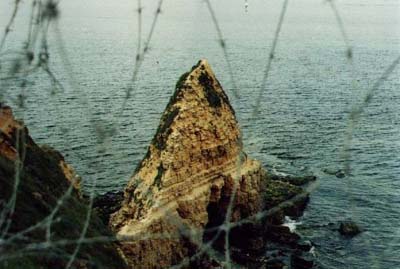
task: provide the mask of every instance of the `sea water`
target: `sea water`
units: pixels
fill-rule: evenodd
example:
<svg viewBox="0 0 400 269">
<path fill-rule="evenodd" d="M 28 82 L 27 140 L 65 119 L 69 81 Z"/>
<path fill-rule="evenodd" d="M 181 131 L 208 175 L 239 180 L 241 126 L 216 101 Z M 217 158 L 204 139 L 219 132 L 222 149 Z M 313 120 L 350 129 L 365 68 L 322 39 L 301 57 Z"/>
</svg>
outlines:
<svg viewBox="0 0 400 269">
<path fill-rule="evenodd" d="M 84 180 L 85 190 L 99 193 L 123 189 L 139 161 L 143 158 L 178 78 L 201 58 L 207 58 L 232 102 L 244 135 L 245 150 L 251 156 L 262 161 L 267 168 L 287 173 L 312 173 L 318 176 L 318 188 L 312 192 L 310 203 L 296 230 L 315 244 L 315 254 L 320 268 L 400 268 L 400 117 L 399 66 L 379 88 L 354 127 L 351 142 L 346 138 L 349 122 L 349 112 L 361 103 L 367 92 L 400 53 L 400 2 L 396 0 L 354 0 L 334 2 L 341 19 L 339 23 L 329 2 L 317 0 L 289 1 L 265 88 L 260 89 L 284 1 L 249 0 L 246 13 L 245 1 L 220 0 L 211 2 L 226 45 L 226 58 L 205 1 L 164 0 L 149 47 L 125 108 L 121 109 L 132 78 L 138 42 L 144 47 L 154 18 L 158 1 L 143 1 L 142 36 L 138 35 L 137 1 L 85 0 L 60 1 L 60 19 L 49 28 L 50 67 L 65 88 L 55 92 L 47 76 L 41 73 L 29 76 L 24 108 L 18 108 L 13 102 L 21 90 L 16 84 L 3 85 L 3 98 L 14 107 L 17 116 L 24 119 L 35 141 L 51 145 L 62 152 Z M 26 34 L 30 4 L 23 2 L 4 51 L 20 48 Z M 328 227 L 330 223 L 336 223 L 350 217 L 364 229 L 363 233 L 352 239 L 344 238 Z M 342 178 L 323 172 L 344 169 L 343 148 L 349 143 L 351 175 Z M 11 13 L 14 1 L 1 1 L 0 6 L 0 28 L 4 28 Z M 257 115 L 251 117 L 260 90 L 263 90 Z M 233 97 L 234 85 L 238 87 L 239 99 Z M 346 57 L 351 46 L 353 58 Z M 342 35 L 341 23 L 348 40 Z M 98 133 L 113 133 L 110 137 Z M 233 69 L 228 69 L 227 59 Z"/>
</svg>

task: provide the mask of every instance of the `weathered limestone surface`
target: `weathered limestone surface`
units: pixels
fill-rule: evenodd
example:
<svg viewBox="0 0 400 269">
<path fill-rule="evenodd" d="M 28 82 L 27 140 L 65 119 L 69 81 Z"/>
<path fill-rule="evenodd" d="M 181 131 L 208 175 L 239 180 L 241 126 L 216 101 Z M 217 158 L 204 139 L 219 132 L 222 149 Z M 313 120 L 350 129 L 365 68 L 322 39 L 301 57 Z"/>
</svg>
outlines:
<svg viewBox="0 0 400 269">
<path fill-rule="evenodd" d="M 183 75 L 176 85 L 176 91 L 169 103 L 161 119 L 160 125 L 145 157 L 140 164 L 125 190 L 122 208 L 111 217 L 110 226 L 121 236 L 143 238 L 162 235 L 161 239 L 143 240 L 123 244 L 124 252 L 133 267 L 153 268 L 158 267 L 162 268 L 178 262 L 192 250 L 181 241 L 189 242 L 191 246 L 201 243 L 205 226 L 210 222 L 209 212 L 211 204 L 217 204 L 222 216 L 226 211 L 231 196 L 236 186 L 236 198 L 233 205 L 231 220 L 235 221 L 256 213 L 263 208 L 264 171 L 259 162 L 248 158 L 242 150 L 241 135 L 234 111 L 207 61 L 201 60 L 190 72 Z M 188 231 L 192 231 L 191 236 L 184 233 Z M 236 185 L 234 178 L 239 179 Z"/>
</svg>

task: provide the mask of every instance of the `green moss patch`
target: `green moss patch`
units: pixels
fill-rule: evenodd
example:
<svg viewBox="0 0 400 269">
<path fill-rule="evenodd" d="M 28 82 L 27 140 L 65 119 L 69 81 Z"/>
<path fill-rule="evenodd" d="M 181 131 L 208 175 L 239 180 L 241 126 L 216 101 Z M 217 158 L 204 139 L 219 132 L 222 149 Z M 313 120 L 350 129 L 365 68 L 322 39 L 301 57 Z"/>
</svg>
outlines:
<svg viewBox="0 0 400 269">
<path fill-rule="evenodd" d="M 275 180 L 267 180 L 266 185 L 266 207 L 269 209 L 274 207 L 286 201 L 303 192 L 302 188 L 293 185 L 289 183 Z"/>
<path fill-rule="evenodd" d="M 160 150 L 164 150 L 166 147 L 166 142 L 169 136 L 172 132 L 171 126 L 174 120 L 179 113 L 179 108 L 174 108 L 171 110 L 166 110 L 163 115 L 161 119 L 161 122 L 158 128 L 155 136 L 153 139 L 152 143 L 156 148 Z"/>
<path fill-rule="evenodd" d="M 219 93 L 215 91 L 214 84 L 214 79 L 205 72 L 202 72 L 200 76 L 199 77 L 199 82 L 202 86 L 205 92 L 205 96 L 210 106 L 214 108 L 221 107 L 222 104 L 221 99 Z"/>
<path fill-rule="evenodd" d="M 161 188 L 162 182 L 161 180 L 163 175 L 165 171 L 164 167 L 163 167 L 162 163 L 158 166 L 157 173 L 157 174 L 154 180 L 154 183 L 152 183 L 158 187 L 159 190 Z"/>
</svg>

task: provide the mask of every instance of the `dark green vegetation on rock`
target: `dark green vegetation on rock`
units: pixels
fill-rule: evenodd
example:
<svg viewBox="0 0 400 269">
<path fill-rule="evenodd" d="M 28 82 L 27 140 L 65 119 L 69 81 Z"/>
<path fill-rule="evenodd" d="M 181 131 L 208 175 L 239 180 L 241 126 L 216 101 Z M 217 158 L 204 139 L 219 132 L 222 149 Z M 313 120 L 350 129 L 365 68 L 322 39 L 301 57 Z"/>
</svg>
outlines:
<svg viewBox="0 0 400 269">
<path fill-rule="evenodd" d="M 219 91 L 221 92 L 216 91 L 215 86 L 214 84 L 218 85 L 218 87 L 222 88 L 220 83 L 216 78 L 215 80 L 206 72 L 202 72 L 199 77 L 199 82 L 202 86 L 204 90 L 206 99 L 211 107 L 216 108 L 221 107 L 222 103 L 226 104 L 230 109 L 233 115 L 235 115 L 235 112 L 229 101 L 229 99 L 227 95 L 226 95 L 224 91 Z M 200 65 L 199 65 L 201 69 L 205 69 Z"/>
<path fill-rule="evenodd" d="M 182 74 L 178 81 L 177 81 L 175 90 L 169 101 L 167 105 L 164 113 L 161 118 L 160 124 L 152 141 L 152 143 L 157 149 L 161 150 L 165 149 L 167 139 L 171 132 L 170 126 L 174 122 L 175 118 L 179 113 L 179 108 L 173 107 L 173 106 L 181 97 L 185 80 L 189 74 L 189 72 L 185 72 L 187 73 Z M 136 172 L 140 169 L 143 161 L 147 159 L 150 155 L 150 151 L 148 151 L 145 157 L 142 161 L 138 166 L 135 171 Z"/>
<path fill-rule="evenodd" d="M 205 94 L 205 96 L 210 106 L 214 108 L 221 107 L 221 100 L 219 95 L 216 91 L 214 87 L 214 82 L 212 78 L 206 73 L 204 72 L 203 71 L 199 77 L 199 82 L 203 87 Z"/>
<path fill-rule="evenodd" d="M 161 163 L 158 167 L 157 172 L 157 174 L 154 180 L 154 183 L 160 190 L 162 182 L 161 181 L 163 175 L 165 171 L 165 170 L 162 165 Z"/>
<path fill-rule="evenodd" d="M 145 156 L 138 164 L 135 169 L 133 174 L 137 173 L 142 167 L 144 161 L 150 157 L 151 153 L 150 148 L 148 148 Z"/>
<path fill-rule="evenodd" d="M 176 84 L 176 87 L 174 88 L 178 89 L 182 88 L 187 77 L 190 73 L 191 72 L 187 72 L 183 74 L 182 74 Z"/>
<path fill-rule="evenodd" d="M 272 180 L 276 180 L 289 183 L 296 186 L 300 186 L 304 185 L 308 183 L 316 180 L 316 177 L 311 175 L 309 176 L 288 176 L 290 175 L 283 176 L 273 174 L 268 176 L 268 178 Z"/>
<path fill-rule="evenodd" d="M 279 181 L 276 180 L 266 181 L 267 186 L 266 191 L 266 207 L 268 208 L 272 208 L 299 194 L 303 191 L 300 187 L 291 184 L 287 182 Z"/>
<path fill-rule="evenodd" d="M 208 73 L 204 72 L 203 71 L 199 77 L 199 82 L 203 87 L 207 100 L 211 107 L 212 107 L 216 108 L 221 107 L 222 103 L 225 103 L 230 109 L 233 115 L 235 115 L 235 111 L 231 105 L 228 97 L 225 93 L 224 91 L 219 92 L 215 90 L 215 88 L 214 83 L 218 85 L 218 87 L 222 88 L 221 85 L 217 79 L 214 80 Z"/>
<path fill-rule="evenodd" d="M 156 148 L 160 150 L 164 150 L 166 146 L 166 142 L 168 138 L 172 131 L 170 127 L 173 122 L 175 118 L 179 113 L 179 108 L 173 108 L 170 110 L 166 110 L 161 119 L 161 123 L 158 129 L 157 130 L 155 137 L 153 139 L 152 143 Z"/>
</svg>

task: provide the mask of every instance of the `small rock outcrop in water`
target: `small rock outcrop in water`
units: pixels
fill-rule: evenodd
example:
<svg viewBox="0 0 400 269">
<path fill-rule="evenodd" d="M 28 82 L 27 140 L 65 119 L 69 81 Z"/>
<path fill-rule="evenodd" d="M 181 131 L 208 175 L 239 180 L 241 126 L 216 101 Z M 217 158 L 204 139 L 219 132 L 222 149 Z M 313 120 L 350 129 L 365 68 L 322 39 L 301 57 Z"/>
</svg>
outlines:
<svg viewBox="0 0 400 269">
<path fill-rule="evenodd" d="M 292 255 L 291 264 L 291 268 L 294 269 L 309 269 L 314 267 L 314 264 L 313 257 L 311 257 L 311 254 L 309 254 L 305 256 L 300 253 L 296 253 Z"/>
<path fill-rule="evenodd" d="M 38 146 L 29 135 L 28 130 L 21 122 L 14 119 L 11 108 L 3 105 L 0 109 L 0 233 L 0 268 L 65 268 L 76 246 L 77 241 L 83 229 L 88 208 L 86 202 L 82 199 L 77 178 L 72 167 L 65 162 L 62 154 L 47 146 Z M 70 268 L 126 268 L 125 264 L 118 252 L 116 243 L 99 243 L 93 244 L 83 244 Z M 110 230 L 93 214 L 85 238 L 91 238 L 101 236 L 111 236 Z M 53 218 L 49 219 L 52 214 Z"/>
<path fill-rule="evenodd" d="M 346 172 L 341 169 L 336 169 L 338 170 L 326 168 L 322 170 L 324 171 L 323 172 L 330 175 L 334 175 L 338 178 L 342 178 L 346 177 Z"/>
<path fill-rule="evenodd" d="M 203 240 L 213 240 L 216 249 L 224 249 L 224 239 L 215 232 L 204 233 L 205 228 L 212 228 L 223 224 L 228 210 L 232 210 L 228 221 L 236 222 L 261 212 L 270 210 L 270 219 L 247 224 L 231 230 L 230 238 L 231 253 L 235 261 L 246 262 L 253 253 L 265 254 L 265 242 L 276 236 L 271 241 L 286 241 L 278 227 L 282 222 L 285 215 L 300 216 L 309 196 L 299 187 L 277 179 L 270 179 L 258 161 L 250 159 L 242 150 L 241 135 L 234 111 L 227 97 L 206 60 L 202 60 L 189 72 L 182 75 L 176 86 L 176 90 L 162 116 L 159 127 L 149 147 L 146 155 L 139 165 L 124 192 L 124 199 L 121 209 L 111 215 L 110 226 L 121 238 L 136 238 L 128 242 L 124 240 L 121 249 L 132 268 L 164 268 L 178 263 L 194 254 L 203 244 Z M 284 234 L 291 240 L 290 245 L 295 245 L 299 237 L 289 235 L 290 231 L 285 230 Z M 296 201 L 288 202 L 285 206 L 279 207 L 284 201 L 299 196 Z"/>
<path fill-rule="evenodd" d="M 347 221 L 343 221 L 340 223 L 339 230 L 340 234 L 345 236 L 352 237 L 362 232 L 361 228 L 353 221 L 349 220 L 345 220 Z"/>
</svg>

